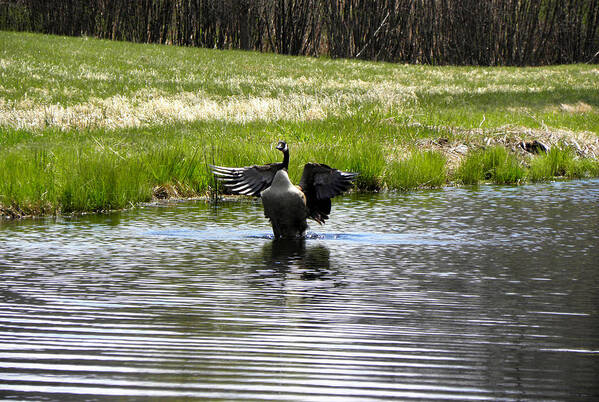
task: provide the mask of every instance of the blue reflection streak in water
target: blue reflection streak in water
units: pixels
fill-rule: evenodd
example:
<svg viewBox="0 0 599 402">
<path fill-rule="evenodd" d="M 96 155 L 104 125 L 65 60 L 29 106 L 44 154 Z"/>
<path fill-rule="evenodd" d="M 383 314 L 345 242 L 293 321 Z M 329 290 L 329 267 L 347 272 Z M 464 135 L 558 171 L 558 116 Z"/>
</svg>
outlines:
<svg viewBox="0 0 599 402">
<path fill-rule="evenodd" d="M 344 242 L 350 244 L 393 245 L 447 245 L 468 242 L 465 240 L 458 240 L 454 238 L 440 238 L 439 234 L 434 235 L 430 235 L 419 233 L 330 233 L 314 232 L 308 231 L 303 239 L 309 242 L 314 241 Z M 144 233 L 143 236 L 150 236 L 183 238 L 201 241 L 231 241 L 255 239 L 262 240 L 274 240 L 273 234 L 248 230 L 240 230 L 214 229 L 207 231 L 187 230 L 189 229 L 173 230 L 168 229 L 166 230 L 155 230 Z M 469 243 L 483 243 L 470 238 Z"/>
</svg>

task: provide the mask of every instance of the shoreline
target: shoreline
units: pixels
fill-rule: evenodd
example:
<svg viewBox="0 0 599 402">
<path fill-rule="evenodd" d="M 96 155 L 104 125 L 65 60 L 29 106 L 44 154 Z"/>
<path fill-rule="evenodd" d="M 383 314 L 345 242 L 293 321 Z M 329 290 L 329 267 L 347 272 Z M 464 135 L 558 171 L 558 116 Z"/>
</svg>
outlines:
<svg viewBox="0 0 599 402">
<path fill-rule="evenodd" d="M 219 194 L 216 201 L 214 201 L 214 196 L 208 195 L 193 197 L 154 198 L 150 201 L 138 203 L 125 208 L 96 211 L 80 211 L 67 213 L 33 214 L 28 214 L 20 215 L 16 213 L 5 214 L 6 209 L 0 207 L 0 224 L 28 220 L 32 220 L 70 218 L 93 215 L 101 215 L 125 212 L 139 208 L 150 207 L 169 206 L 169 204 L 175 204 L 189 202 L 202 202 L 210 204 L 245 202 L 259 202 L 259 197 L 236 195 Z M 394 189 L 381 189 L 373 191 L 358 191 L 351 189 L 345 196 L 356 194 L 365 195 L 369 194 L 392 193 L 407 193 L 421 191 L 427 191 L 456 188 L 476 188 L 480 186 L 513 186 L 540 185 L 544 183 L 577 181 L 594 180 L 599 179 L 599 177 L 569 178 L 565 177 L 554 177 L 549 180 L 534 182 L 526 181 L 518 183 L 504 184 L 498 184 L 491 181 L 485 181 L 474 184 L 465 184 L 452 182 L 440 187 L 425 187 L 408 190 Z"/>
</svg>

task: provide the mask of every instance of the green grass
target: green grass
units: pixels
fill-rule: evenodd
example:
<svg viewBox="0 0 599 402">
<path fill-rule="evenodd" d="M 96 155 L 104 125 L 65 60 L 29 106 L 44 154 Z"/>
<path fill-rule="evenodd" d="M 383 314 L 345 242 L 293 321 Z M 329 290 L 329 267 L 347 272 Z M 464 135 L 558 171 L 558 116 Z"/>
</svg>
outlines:
<svg viewBox="0 0 599 402">
<path fill-rule="evenodd" d="M 421 188 L 428 188 L 441 187 L 446 183 L 447 177 L 446 164 L 445 157 L 437 152 L 429 151 L 417 151 L 404 160 L 390 163 L 386 172 L 385 181 L 390 188 L 406 191 Z"/>
<path fill-rule="evenodd" d="M 575 136 L 581 145 L 594 146 L 599 132 L 599 70 L 596 65 L 577 65 L 530 68 L 435 67 L 284 56 L 271 54 L 111 42 L 89 38 L 69 38 L 23 33 L 0 32 L 0 215 L 46 214 L 119 209 L 161 196 L 190 197 L 209 193 L 212 180 L 205 163 L 233 166 L 272 162 L 282 157 L 272 146 L 284 138 L 291 146 L 290 178 L 299 180 L 304 162 L 323 162 L 340 169 L 360 172 L 356 188 L 367 191 L 383 189 L 400 190 L 442 186 L 449 182 L 476 183 L 483 181 L 515 183 L 525 180 L 545 180 L 555 176 L 580 177 L 599 176 L 596 160 L 571 158 L 564 168 L 555 169 L 542 157 L 529 163 L 499 149 L 471 155 L 461 162 L 448 158 L 454 146 L 465 143 L 471 149 L 481 148 L 486 139 L 528 140 L 540 135 Z M 440 139 L 448 143 L 442 150 L 427 145 Z"/>
<path fill-rule="evenodd" d="M 456 179 L 465 184 L 477 184 L 482 181 L 492 182 L 499 184 L 512 184 L 522 182 L 526 175 L 526 170 L 522 164 L 515 155 L 507 151 L 506 147 L 500 146 L 494 146 L 494 147 L 478 150 L 471 152 L 461 164 L 456 173 Z"/>
<path fill-rule="evenodd" d="M 152 193 L 145 173 L 139 166 L 135 159 L 123 159 L 113 155 L 101 153 L 91 153 L 82 148 L 66 152 L 41 150 L 32 151 L 33 157 L 26 153 L 13 151 L 0 158 L 0 197 L 1 205 L 6 213 L 31 214 L 84 211 L 99 211 L 124 208 L 141 201 L 149 201 Z"/>
<path fill-rule="evenodd" d="M 541 181 L 547 181 L 557 176 L 575 179 L 594 177 L 599 176 L 599 161 L 595 160 L 577 158 L 574 150 L 570 147 L 563 147 L 555 146 L 548 153 L 540 156 L 532 160 L 529 171 L 529 179 L 534 182 Z"/>
</svg>

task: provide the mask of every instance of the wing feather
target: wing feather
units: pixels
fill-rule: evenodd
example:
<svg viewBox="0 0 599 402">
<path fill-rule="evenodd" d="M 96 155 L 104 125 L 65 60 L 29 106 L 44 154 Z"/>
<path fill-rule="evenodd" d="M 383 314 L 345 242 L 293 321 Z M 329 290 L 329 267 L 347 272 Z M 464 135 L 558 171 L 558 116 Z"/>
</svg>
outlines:
<svg viewBox="0 0 599 402">
<path fill-rule="evenodd" d="M 260 196 L 260 192 L 269 187 L 277 171 L 284 168 L 282 163 L 274 163 L 265 165 L 256 165 L 245 167 L 237 168 L 209 165 L 210 168 L 215 176 L 225 187 L 230 193 L 243 195 Z"/>
<path fill-rule="evenodd" d="M 330 199 L 350 189 L 354 181 L 358 175 L 357 173 L 340 171 L 324 164 L 308 163 L 304 166 L 304 170 L 299 185 L 306 196 L 306 201 L 309 211 L 310 217 L 320 223 L 324 223 L 330 213 L 331 207 L 331 203 Z"/>
</svg>

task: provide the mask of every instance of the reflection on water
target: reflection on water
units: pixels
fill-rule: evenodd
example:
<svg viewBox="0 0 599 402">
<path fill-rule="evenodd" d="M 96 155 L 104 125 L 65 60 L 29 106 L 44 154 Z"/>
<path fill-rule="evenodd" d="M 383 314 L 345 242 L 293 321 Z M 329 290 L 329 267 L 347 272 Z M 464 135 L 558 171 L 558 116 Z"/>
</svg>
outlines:
<svg viewBox="0 0 599 402">
<path fill-rule="evenodd" d="M 305 400 L 474 399 L 507 400 L 536 399 L 595 399 L 599 397 L 599 292 L 599 180 L 510 187 L 455 188 L 407 194 L 359 195 L 337 199 L 330 222 L 324 227 L 314 224 L 307 239 L 299 241 L 274 241 L 259 202 L 224 203 L 215 208 L 200 202 L 147 207 L 118 214 L 0 223 L 0 396 L 11 399 L 51 400 L 176 399 L 184 398 Z"/>
</svg>

